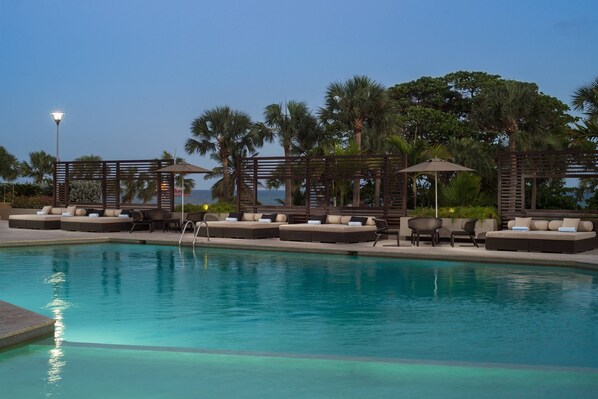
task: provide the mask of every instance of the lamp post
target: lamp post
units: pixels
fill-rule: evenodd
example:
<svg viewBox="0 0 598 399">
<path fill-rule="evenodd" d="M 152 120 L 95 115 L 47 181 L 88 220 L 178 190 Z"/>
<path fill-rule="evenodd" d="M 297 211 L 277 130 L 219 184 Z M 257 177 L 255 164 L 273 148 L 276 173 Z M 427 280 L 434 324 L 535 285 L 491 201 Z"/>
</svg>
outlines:
<svg viewBox="0 0 598 399">
<path fill-rule="evenodd" d="M 51 113 L 52 117 L 56 124 L 56 161 L 58 162 L 60 161 L 59 152 L 59 125 L 65 113 L 57 111 Z"/>
</svg>

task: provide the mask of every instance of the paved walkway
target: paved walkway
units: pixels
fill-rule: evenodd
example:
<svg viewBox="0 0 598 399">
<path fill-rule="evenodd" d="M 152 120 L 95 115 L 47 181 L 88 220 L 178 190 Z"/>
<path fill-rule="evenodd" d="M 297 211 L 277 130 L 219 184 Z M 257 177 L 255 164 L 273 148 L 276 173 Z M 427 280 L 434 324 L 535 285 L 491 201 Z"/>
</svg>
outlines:
<svg viewBox="0 0 598 399">
<path fill-rule="evenodd" d="M 440 246 L 433 247 L 428 243 L 420 243 L 419 247 L 413 246 L 407 241 L 401 241 L 399 248 L 394 244 L 394 239 L 379 242 L 375 248 L 371 243 L 339 244 L 309 243 L 282 241 L 278 239 L 264 239 L 256 240 L 211 238 L 209 242 L 204 238 L 200 238 L 196 245 L 225 248 L 252 249 L 303 252 L 330 253 L 371 256 L 470 261 L 563 266 L 598 270 L 598 250 L 575 254 L 561 254 L 497 251 L 486 251 L 482 243 L 478 249 L 470 243 L 457 243 L 453 249 L 447 242 L 442 242 Z M 177 245 L 181 234 L 174 232 L 150 232 L 93 233 L 73 232 L 57 230 L 41 230 L 9 229 L 7 221 L 0 221 L 0 247 L 79 243 L 110 242 L 152 243 L 170 245 Z M 182 245 L 192 245 L 192 232 L 187 232 Z"/>
</svg>

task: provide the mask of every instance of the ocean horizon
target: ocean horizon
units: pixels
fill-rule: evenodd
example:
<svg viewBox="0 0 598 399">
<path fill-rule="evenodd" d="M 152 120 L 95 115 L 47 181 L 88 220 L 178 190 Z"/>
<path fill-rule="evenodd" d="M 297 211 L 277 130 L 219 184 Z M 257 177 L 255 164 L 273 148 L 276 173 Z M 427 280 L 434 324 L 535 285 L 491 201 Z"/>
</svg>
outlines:
<svg viewBox="0 0 598 399">
<path fill-rule="evenodd" d="M 185 204 L 193 204 L 200 205 L 206 203 L 211 204 L 217 201 L 213 198 L 209 189 L 204 189 L 202 190 L 193 190 L 189 195 L 185 196 Z M 277 199 L 284 200 L 284 190 L 258 190 L 258 201 L 264 205 L 278 205 Z M 181 196 L 175 196 L 175 205 L 181 204 Z"/>
</svg>

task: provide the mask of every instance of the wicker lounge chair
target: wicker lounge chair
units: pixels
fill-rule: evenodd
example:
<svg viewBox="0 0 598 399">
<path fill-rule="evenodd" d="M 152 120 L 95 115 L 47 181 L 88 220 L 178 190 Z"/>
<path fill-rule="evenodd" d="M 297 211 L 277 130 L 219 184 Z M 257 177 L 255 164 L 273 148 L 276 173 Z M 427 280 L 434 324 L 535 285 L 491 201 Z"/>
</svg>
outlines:
<svg viewBox="0 0 598 399">
<path fill-rule="evenodd" d="M 15 215 L 9 215 L 9 227 L 12 228 L 39 229 L 61 229 L 61 220 L 64 214 L 69 214 L 74 216 L 78 210 L 75 206 L 65 208 L 59 207 L 45 206 L 42 210 L 37 212 L 37 214 Z M 79 209 L 84 215 L 85 211 L 83 209 Z"/>
<path fill-rule="evenodd" d="M 374 248 L 381 236 L 396 235 L 397 239 L 397 246 L 399 246 L 399 229 L 390 229 L 386 220 L 382 219 L 373 219 L 377 229 L 375 233 L 376 235 L 376 239 L 373 245 Z"/>
<path fill-rule="evenodd" d="M 132 219 L 128 213 L 128 211 L 124 211 L 120 209 L 115 209 L 95 210 L 89 209 L 86 211 L 87 215 L 82 215 L 70 217 L 65 217 L 61 218 L 61 229 L 69 231 L 98 232 L 116 232 L 130 230 Z M 94 214 L 98 216 L 89 216 Z"/>
<path fill-rule="evenodd" d="M 239 212 L 229 214 L 228 220 L 220 221 L 210 221 L 204 222 L 206 229 L 202 229 L 199 225 L 196 230 L 196 237 L 209 237 L 232 238 L 252 239 L 275 238 L 279 236 L 279 227 L 286 224 L 287 219 L 285 214 L 272 214 L 246 213 Z"/>
<path fill-rule="evenodd" d="M 462 230 L 455 230 L 451 231 L 450 242 L 452 247 L 454 247 L 454 240 L 455 236 L 468 236 L 472 242 L 476 247 L 480 247 L 479 246 L 475 239 L 475 225 L 478 219 L 469 219 L 462 222 L 461 226 Z"/>
<path fill-rule="evenodd" d="M 319 224 L 309 223 L 295 224 L 291 224 L 280 226 L 280 239 L 287 241 L 321 242 L 332 243 L 350 243 L 372 241 L 376 241 L 376 227 L 372 217 L 362 217 L 335 215 L 322 216 Z M 351 225 L 350 223 L 358 223 L 357 218 L 362 225 Z M 309 219 L 318 219 L 313 217 Z M 350 222 L 353 218 L 354 222 Z M 325 219 L 325 223 L 321 222 Z"/>
<path fill-rule="evenodd" d="M 565 220 L 546 221 L 548 220 L 530 220 L 526 230 L 516 230 L 515 226 L 519 226 L 523 222 L 515 221 L 509 221 L 507 230 L 486 232 L 486 250 L 494 250 L 524 251 L 535 252 L 576 253 L 592 250 L 598 248 L 598 238 L 597 234 L 598 224 L 588 221 L 578 221 L 578 228 L 573 232 L 560 232 L 558 228 L 563 226 Z"/>
<path fill-rule="evenodd" d="M 439 243 L 439 235 L 438 231 L 442 226 L 442 219 L 438 218 L 428 217 L 418 217 L 409 219 L 408 223 L 409 227 L 412 231 L 411 238 L 411 243 L 419 246 L 420 236 L 425 235 L 423 236 L 429 235 L 431 238 L 432 247 Z"/>
</svg>

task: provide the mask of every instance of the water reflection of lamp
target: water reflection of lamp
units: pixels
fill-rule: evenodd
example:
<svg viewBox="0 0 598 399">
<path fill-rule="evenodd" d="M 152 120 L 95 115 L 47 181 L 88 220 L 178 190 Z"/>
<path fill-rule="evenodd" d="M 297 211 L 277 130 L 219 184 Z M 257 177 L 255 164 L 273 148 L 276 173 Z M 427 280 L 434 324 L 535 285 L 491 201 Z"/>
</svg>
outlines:
<svg viewBox="0 0 598 399">
<path fill-rule="evenodd" d="M 50 357 L 48 361 L 49 365 L 46 382 L 51 385 L 57 384 L 62 378 L 62 371 L 66 363 L 63 359 L 64 353 L 62 346 L 64 339 L 64 333 L 66 328 L 64 322 L 64 311 L 71 305 L 67 302 L 60 298 L 61 290 L 63 284 L 66 280 L 66 274 L 63 272 L 56 271 L 45 281 L 53 286 L 53 300 L 45 306 L 50 309 L 55 320 L 55 343 L 53 348 L 49 352 Z"/>
</svg>

